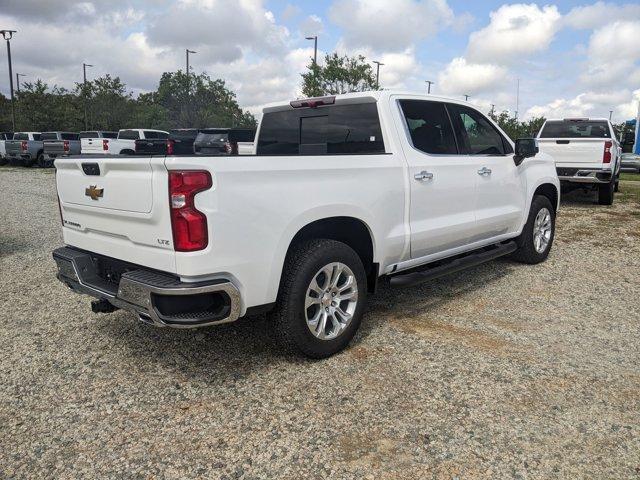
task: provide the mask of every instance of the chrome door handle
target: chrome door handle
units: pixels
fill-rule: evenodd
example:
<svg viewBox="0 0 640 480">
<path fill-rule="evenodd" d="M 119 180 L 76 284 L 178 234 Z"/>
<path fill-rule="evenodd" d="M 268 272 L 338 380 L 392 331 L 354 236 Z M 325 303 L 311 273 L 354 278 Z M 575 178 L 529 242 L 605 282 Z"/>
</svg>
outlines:
<svg viewBox="0 0 640 480">
<path fill-rule="evenodd" d="M 492 172 L 492 170 L 486 167 L 482 167 L 481 169 L 477 171 L 478 174 L 484 176 L 490 175 Z"/>
<path fill-rule="evenodd" d="M 433 179 L 433 173 L 425 171 L 420 171 L 422 172 L 417 173 L 414 175 L 414 179 L 420 181 L 430 180 Z"/>
</svg>

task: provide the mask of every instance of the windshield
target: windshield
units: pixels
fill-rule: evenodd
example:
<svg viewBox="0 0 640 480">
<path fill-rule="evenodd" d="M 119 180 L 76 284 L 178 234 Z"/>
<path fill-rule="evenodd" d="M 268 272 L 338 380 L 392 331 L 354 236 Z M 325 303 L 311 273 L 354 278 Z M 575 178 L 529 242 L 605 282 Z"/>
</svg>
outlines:
<svg viewBox="0 0 640 480">
<path fill-rule="evenodd" d="M 574 120 L 562 120 L 560 121 L 547 121 L 544 126 L 540 134 L 540 138 L 611 138 L 609 129 L 606 121 Z"/>
</svg>

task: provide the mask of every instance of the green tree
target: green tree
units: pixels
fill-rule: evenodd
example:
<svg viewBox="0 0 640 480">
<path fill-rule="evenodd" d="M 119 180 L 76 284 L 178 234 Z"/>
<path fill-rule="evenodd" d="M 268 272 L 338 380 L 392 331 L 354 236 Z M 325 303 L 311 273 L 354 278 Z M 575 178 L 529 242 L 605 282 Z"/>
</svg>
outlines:
<svg viewBox="0 0 640 480">
<path fill-rule="evenodd" d="M 252 114 L 243 111 L 238 105 L 234 92 L 228 89 L 224 81 L 220 79 L 213 80 L 204 73 L 197 75 L 187 75 L 180 71 L 177 72 L 166 72 L 162 75 L 156 92 L 148 100 L 166 109 L 170 128 L 185 127 L 194 127 L 198 128 L 209 127 L 256 126 L 256 121 Z"/>
<path fill-rule="evenodd" d="M 302 74 L 303 79 L 302 92 L 305 96 L 312 97 L 316 96 L 331 95 L 371 90 L 377 89 L 372 67 L 366 61 L 365 57 L 360 55 L 355 57 L 341 56 L 334 52 L 325 56 L 324 65 L 321 66 L 313 62 L 307 67 L 308 71 Z"/>
<path fill-rule="evenodd" d="M 55 86 L 50 87 L 40 79 L 34 82 L 27 82 L 23 84 L 20 92 L 16 94 L 16 129 L 21 130 L 47 131 L 54 130 L 78 130 L 82 124 L 82 106 L 77 95 L 63 88 Z"/>
<path fill-rule="evenodd" d="M 503 111 L 498 114 L 491 112 L 488 114 L 513 141 L 519 138 L 528 138 L 536 136 L 545 120 L 545 117 L 535 117 L 525 122 L 519 121 L 513 117 L 507 111 Z"/>
<path fill-rule="evenodd" d="M 136 107 L 136 102 L 131 93 L 127 91 L 126 86 L 118 77 L 112 77 L 108 74 L 87 83 L 87 88 L 81 83 L 76 84 L 76 92 L 81 101 L 86 94 L 88 106 L 88 119 L 89 128 L 101 130 L 116 130 L 120 128 L 134 127 L 133 121 Z"/>
</svg>

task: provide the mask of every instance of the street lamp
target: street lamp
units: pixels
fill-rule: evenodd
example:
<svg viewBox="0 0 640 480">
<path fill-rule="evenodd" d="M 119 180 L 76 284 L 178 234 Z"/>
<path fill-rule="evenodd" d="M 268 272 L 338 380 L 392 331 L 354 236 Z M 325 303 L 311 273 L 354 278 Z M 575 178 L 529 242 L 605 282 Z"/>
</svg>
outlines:
<svg viewBox="0 0 640 480">
<path fill-rule="evenodd" d="M 186 49 L 186 72 L 188 76 L 190 74 L 189 55 L 190 54 L 194 54 L 198 52 L 194 51 L 191 51 L 193 50 Z"/>
<path fill-rule="evenodd" d="M 16 128 L 15 121 L 14 92 L 13 87 L 13 79 L 12 66 L 10 45 L 10 41 L 14 33 L 16 33 L 16 30 L 0 30 L 0 32 L 7 43 L 8 64 L 9 68 L 10 90 L 11 107 L 12 115 L 12 127 L 15 132 Z"/>
<path fill-rule="evenodd" d="M 466 94 L 463 96 L 465 97 L 465 101 L 468 101 L 468 98 L 471 96 Z"/>
<path fill-rule="evenodd" d="M 313 62 L 316 66 L 317 64 L 317 36 L 318 35 L 314 36 L 305 37 L 306 40 L 313 40 L 314 42 L 314 53 Z"/>
<path fill-rule="evenodd" d="M 87 105 L 87 93 L 86 88 L 87 86 L 86 67 L 93 67 L 93 65 L 89 64 L 83 63 L 83 74 L 84 106 L 84 118 L 85 130 L 89 129 L 88 128 Z"/>
<path fill-rule="evenodd" d="M 426 82 L 428 85 L 428 94 L 430 94 L 431 86 L 432 84 L 436 84 L 432 81 L 428 80 L 426 80 Z"/>
<path fill-rule="evenodd" d="M 28 75 L 26 74 L 16 73 L 16 89 L 17 93 L 20 93 L 20 77 L 24 77 Z"/>
<path fill-rule="evenodd" d="M 376 74 L 376 89 L 379 89 L 379 76 L 380 66 L 385 64 L 378 61 L 372 61 L 377 65 Z"/>
</svg>

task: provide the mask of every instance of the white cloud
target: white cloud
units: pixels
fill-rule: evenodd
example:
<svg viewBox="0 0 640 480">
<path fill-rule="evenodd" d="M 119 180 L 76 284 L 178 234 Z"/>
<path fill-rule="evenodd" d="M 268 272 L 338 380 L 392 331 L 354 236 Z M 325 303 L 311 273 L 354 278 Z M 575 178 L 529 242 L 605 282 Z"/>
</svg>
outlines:
<svg viewBox="0 0 640 480">
<path fill-rule="evenodd" d="M 507 74 L 506 68 L 494 64 L 476 63 L 470 63 L 463 57 L 457 57 L 452 60 L 438 76 L 439 90 L 446 94 L 469 95 L 474 95 L 481 92 L 494 91 L 504 84 Z"/>
<path fill-rule="evenodd" d="M 619 122 L 635 117 L 640 99 L 640 89 L 633 91 L 623 90 L 612 93 L 606 93 L 590 92 L 582 93 L 572 98 L 559 98 L 543 105 L 533 105 L 526 113 L 527 117 L 543 116 L 550 118 L 583 117 L 609 117 L 609 111 L 613 111 L 612 121 Z"/>
<path fill-rule="evenodd" d="M 300 15 L 302 11 L 300 7 L 296 5 L 291 4 L 287 4 L 281 16 L 283 21 L 288 21 Z"/>
<path fill-rule="evenodd" d="M 620 5 L 599 1 L 593 4 L 575 7 L 564 17 L 563 22 L 568 26 L 578 29 L 592 29 L 597 28 L 616 20 L 627 20 L 640 19 L 640 4 L 628 4 Z"/>
<path fill-rule="evenodd" d="M 402 51 L 412 46 L 416 42 L 433 35 L 438 31 L 449 26 L 453 22 L 454 16 L 453 12 L 445 0 L 340 0 L 333 3 L 329 11 L 329 19 L 343 30 L 345 46 L 353 47 L 369 47 L 378 51 Z"/>
<path fill-rule="evenodd" d="M 491 12 L 490 16 L 491 20 L 488 26 L 471 34 L 467 51 L 467 58 L 471 61 L 481 63 L 505 63 L 515 61 L 522 55 L 527 55 L 547 49 L 559 28 L 561 16 L 556 6 L 545 6 L 541 8 L 534 4 L 514 4 L 501 6 L 498 10 Z"/>
<path fill-rule="evenodd" d="M 323 28 L 323 23 L 320 17 L 316 15 L 309 15 L 301 22 L 299 28 L 302 35 L 307 36 L 311 36 L 318 35 L 322 32 Z"/>
</svg>

